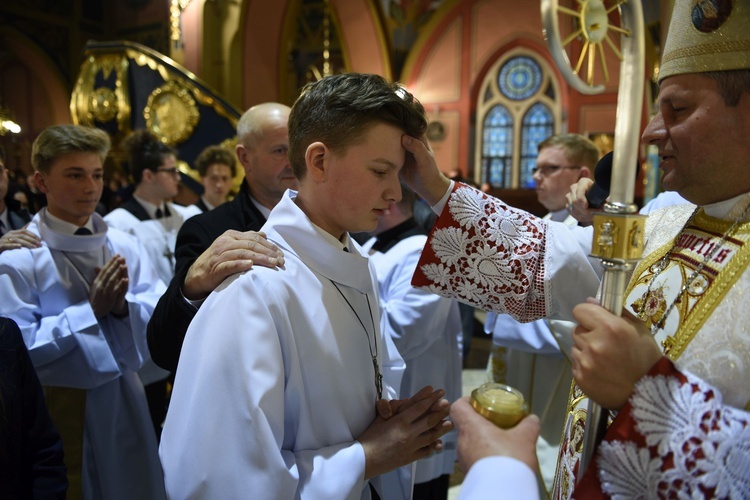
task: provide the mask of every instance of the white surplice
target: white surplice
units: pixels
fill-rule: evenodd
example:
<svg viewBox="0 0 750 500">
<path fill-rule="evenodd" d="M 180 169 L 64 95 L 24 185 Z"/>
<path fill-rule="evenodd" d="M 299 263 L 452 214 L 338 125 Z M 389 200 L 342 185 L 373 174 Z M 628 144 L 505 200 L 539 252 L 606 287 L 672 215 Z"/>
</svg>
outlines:
<svg viewBox="0 0 750 500">
<path fill-rule="evenodd" d="M 177 235 L 185 220 L 202 212 L 195 206 L 185 207 L 167 202 L 166 206 L 170 215 L 160 219 L 140 220 L 126 209 L 118 208 L 107 214 L 104 219 L 111 228 L 115 228 L 133 235 L 139 240 L 146 250 L 153 266 L 161 279 L 164 283 L 170 283 L 175 271 L 175 261 L 174 254 Z M 169 371 L 162 369 L 150 359 L 138 373 L 144 385 L 163 380 L 169 376 Z"/>
<path fill-rule="evenodd" d="M 6 251 L 0 254 L 0 314 L 11 318 L 18 323 L 42 385 L 87 389 L 84 432 L 83 488 L 89 498 L 128 499 L 133 498 L 156 499 L 165 497 L 156 441 L 142 385 L 135 372 L 149 359 L 146 337 L 146 325 L 165 286 L 153 269 L 143 249 L 132 236 L 109 228 L 97 214 L 92 215 L 95 232 L 92 236 L 75 236 L 54 231 L 45 223 L 46 209 L 42 209 L 33 219 L 27 229 L 41 237 L 41 248 Z M 116 254 L 123 256 L 128 267 L 129 283 L 127 296 L 129 315 L 121 320 L 109 315 L 97 321 L 88 299 L 89 287 L 94 275 L 94 266 L 100 266 Z"/>
<path fill-rule="evenodd" d="M 200 209 L 194 206 L 185 207 L 171 203 L 166 203 L 170 216 L 159 219 L 140 220 L 130 212 L 121 208 L 117 208 L 106 215 L 104 219 L 110 227 L 127 232 L 136 236 L 146 249 L 162 281 L 169 283 L 175 272 L 174 252 L 177 234 L 185 220 L 200 213 Z"/>
<path fill-rule="evenodd" d="M 400 390 L 401 397 L 411 396 L 426 385 L 430 385 L 435 389 L 443 388 L 446 392 L 445 398 L 451 402 L 461 397 L 461 370 L 462 366 L 461 345 L 462 328 L 458 302 L 412 287 L 410 281 L 427 237 L 423 235 L 415 235 L 401 240 L 385 253 L 375 251 L 369 256 L 377 272 L 382 310 L 381 327 L 393 340 L 406 365 Z M 444 450 L 416 462 L 415 483 L 419 484 L 453 472 L 456 455 L 457 430 L 442 436 Z M 372 238 L 362 246 L 368 251 L 376 240 Z"/>
<path fill-rule="evenodd" d="M 371 352 L 377 352 L 382 371 L 392 366 L 403 371 L 403 360 L 380 332 L 377 284 L 371 264 L 356 243 L 347 254 L 320 233 L 294 202 L 295 193 L 289 190 L 272 212 L 263 230 L 285 253 L 285 269 L 257 268 L 228 278 L 203 303 L 186 334 L 160 448 L 167 491 L 172 498 L 259 498 L 370 499 L 370 487 L 364 478 L 365 454 L 357 438 L 375 419 L 376 385 Z M 394 397 L 396 393 L 386 385 L 383 397 Z M 379 477 L 371 481 L 380 492 Z"/>
</svg>

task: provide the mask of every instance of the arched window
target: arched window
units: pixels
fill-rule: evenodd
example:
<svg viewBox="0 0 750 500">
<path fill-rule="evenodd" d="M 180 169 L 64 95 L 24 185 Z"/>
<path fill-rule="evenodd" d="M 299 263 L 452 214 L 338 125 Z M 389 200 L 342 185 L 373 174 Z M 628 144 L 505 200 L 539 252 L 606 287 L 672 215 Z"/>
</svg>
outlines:
<svg viewBox="0 0 750 500">
<path fill-rule="evenodd" d="M 506 107 L 497 104 L 487 113 L 484 121 L 483 132 L 482 171 L 487 173 L 488 182 L 494 185 L 504 185 L 504 179 L 509 178 L 511 174 L 512 162 L 513 128 L 513 119 Z"/>
<path fill-rule="evenodd" d="M 483 81 L 477 108 L 477 158 L 477 164 L 481 166 L 480 171 L 475 173 L 475 179 L 479 184 L 487 183 L 496 188 L 533 188 L 532 172 L 537 154 L 537 145 L 559 129 L 560 113 L 556 83 L 549 68 L 543 60 L 528 50 L 518 49 L 505 55 L 496 62 Z"/>
<path fill-rule="evenodd" d="M 535 182 L 532 177 L 536 162 L 538 144 L 554 134 L 554 117 L 550 108 L 545 103 L 537 102 L 530 107 L 523 117 L 521 132 L 520 171 L 520 179 L 519 186 L 526 188 L 534 188 Z"/>
</svg>

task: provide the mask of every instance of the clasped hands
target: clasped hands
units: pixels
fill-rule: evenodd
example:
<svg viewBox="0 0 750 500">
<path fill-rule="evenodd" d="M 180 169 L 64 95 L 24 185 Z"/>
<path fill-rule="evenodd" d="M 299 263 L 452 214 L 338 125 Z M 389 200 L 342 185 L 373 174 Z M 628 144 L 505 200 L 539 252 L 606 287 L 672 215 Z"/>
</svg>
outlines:
<svg viewBox="0 0 750 500">
<path fill-rule="evenodd" d="M 379 400 L 376 404 L 377 415 L 371 425 L 357 438 L 364 450 L 366 459 L 365 479 L 371 478 L 425 457 L 431 453 L 442 449 L 441 437 L 453 429 L 453 423 L 447 420 L 451 404 L 444 398 L 445 391 L 426 386 L 410 398 L 395 400 Z"/>
<path fill-rule="evenodd" d="M 121 255 L 116 255 L 101 268 L 95 268 L 96 275 L 90 287 L 89 294 L 89 301 L 97 320 L 111 313 L 117 317 L 122 317 L 128 315 L 128 306 L 125 298 L 129 283 L 127 263 Z"/>
</svg>

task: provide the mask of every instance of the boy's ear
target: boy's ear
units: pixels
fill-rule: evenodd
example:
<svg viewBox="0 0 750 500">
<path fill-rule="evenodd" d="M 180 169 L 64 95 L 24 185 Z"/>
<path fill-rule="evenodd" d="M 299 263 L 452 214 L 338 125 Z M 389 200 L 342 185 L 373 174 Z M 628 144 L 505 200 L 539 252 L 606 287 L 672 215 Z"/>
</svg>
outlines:
<svg viewBox="0 0 750 500">
<path fill-rule="evenodd" d="M 34 180 L 39 191 L 47 195 L 49 190 L 46 181 L 46 176 L 39 171 L 34 171 Z"/>
<path fill-rule="evenodd" d="M 327 146 L 321 142 L 314 142 L 307 147 L 305 154 L 305 160 L 308 172 L 312 179 L 319 182 L 325 179 L 328 166 L 328 160 L 331 153 Z"/>
</svg>

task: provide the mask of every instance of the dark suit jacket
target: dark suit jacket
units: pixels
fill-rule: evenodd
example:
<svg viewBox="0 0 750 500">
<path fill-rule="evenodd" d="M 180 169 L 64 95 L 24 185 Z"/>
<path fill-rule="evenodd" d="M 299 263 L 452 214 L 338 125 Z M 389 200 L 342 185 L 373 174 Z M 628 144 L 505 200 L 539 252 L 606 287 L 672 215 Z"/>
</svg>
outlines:
<svg viewBox="0 0 750 500">
<path fill-rule="evenodd" d="M 210 211 L 209 207 L 207 206 L 202 198 L 200 198 L 194 205 L 198 207 L 202 212 L 206 212 Z"/>
<path fill-rule="evenodd" d="M 176 272 L 165 293 L 159 301 L 149 322 L 147 330 L 148 343 L 152 359 L 159 367 L 175 372 L 186 330 L 196 313 L 195 308 L 186 302 L 182 295 L 181 288 L 190 266 L 215 240 L 226 231 L 231 229 L 241 231 L 258 231 L 266 221 L 264 217 L 251 201 L 246 183 L 243 183 L 240 193 L 231 201 L 223 204 L 213 210 L 196 215 L 185 221 L 178 234 L 175 247 Z"/>
<path fill-rule="evenodd" d="M 0 498 L 6 499 L 65 499 L 68 483 L 63 458 L 62 440 L 53 425 L 46 407 L 43 392 L 19 329 L 15 322 L 10 319 L 0 317 L 0 479 Z"/>
</svg>

